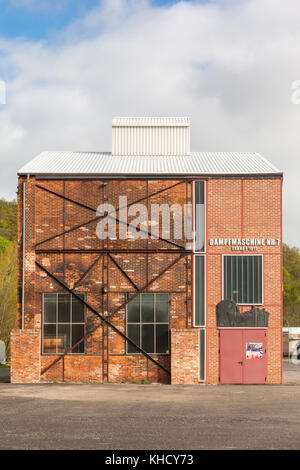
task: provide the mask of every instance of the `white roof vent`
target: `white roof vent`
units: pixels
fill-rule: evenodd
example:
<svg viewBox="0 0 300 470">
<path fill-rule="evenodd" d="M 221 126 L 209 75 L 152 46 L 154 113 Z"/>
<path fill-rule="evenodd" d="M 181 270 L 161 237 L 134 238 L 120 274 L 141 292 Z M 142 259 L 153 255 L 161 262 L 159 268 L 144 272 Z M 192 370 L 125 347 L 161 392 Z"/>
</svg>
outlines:
<svg viewBox="0 0 300 470">
<path fill-rule="evenodd" d="M 114 118 L 112 122 L 112 155 L 117 156 L 182 156 L 190 154 L 190 123 L 189 118 L 181 117 L 163 117 L 159 118 L 149 117 L 136 118 L 121 117 L 119 118 Z"/>
</svg>

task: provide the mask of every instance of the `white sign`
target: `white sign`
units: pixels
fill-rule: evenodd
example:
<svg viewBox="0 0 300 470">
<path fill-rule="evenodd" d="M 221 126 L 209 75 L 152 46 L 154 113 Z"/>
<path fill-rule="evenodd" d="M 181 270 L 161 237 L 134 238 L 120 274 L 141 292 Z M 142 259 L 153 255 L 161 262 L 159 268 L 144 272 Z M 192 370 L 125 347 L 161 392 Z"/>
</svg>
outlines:
<svg viewBox="0 0 300 470">
<path fill-rule="evenodd" d="M 209 241 L 209 246 L 227 246 L 231 247 L 232 251 L 257 251 L 258 247 L 262 247 L 266 246 L 269 247 L 273 247 L 280 246 L 281 239 L 269 238 L 212 238 Z"/>
<path fill-rule="evenodd" d="M 262 359 L 263 355 L 263 344 L 261 343 L 246 343 L 246 359 Z"/>
</svg>

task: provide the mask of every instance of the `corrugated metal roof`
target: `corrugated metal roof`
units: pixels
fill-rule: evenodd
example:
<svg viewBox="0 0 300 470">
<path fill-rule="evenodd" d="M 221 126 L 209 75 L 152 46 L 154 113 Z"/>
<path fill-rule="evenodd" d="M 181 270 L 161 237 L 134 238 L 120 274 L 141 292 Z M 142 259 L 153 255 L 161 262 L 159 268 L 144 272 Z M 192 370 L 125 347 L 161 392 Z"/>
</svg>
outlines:
<svg viewBox="0 0 300 470">
<path fill-rule="evenodd" d="M 36 157 L 20 169 L 18 175 L 29 174 L 41 176 L 104 176 L 108 177 L 119 176 L 170 176 L 174 175 L 180 176 L 241 175 L 279 175 L 283 173 L 257 153 L 252 152 L 199 152 L 184 156 L 112 156 L 111 153 L 54 151 L 45 151 Z"/>
<path fill-rule="evenodd" d="M 131 126 L 127 127 L 121 126 L 112 128 L 112 155 L 115 156 L 164 156 L 186 156 L 190 154 L 190 126 L 151 126 L 137 127 Z"/>
<path fill-rule="evenodd" d="M 190 126 L 190 119 L 186 117 L 159 117 L 161 118 L 155 117 L 115 117 L 112 121 L 112 127 L 118 127 L 120 126 L 125 127 L 132 127 L 130 126 L 138 127 L 151 126 L 156 127 L 165 126 L 163 127 L 184 126 Z"/>
</svg>

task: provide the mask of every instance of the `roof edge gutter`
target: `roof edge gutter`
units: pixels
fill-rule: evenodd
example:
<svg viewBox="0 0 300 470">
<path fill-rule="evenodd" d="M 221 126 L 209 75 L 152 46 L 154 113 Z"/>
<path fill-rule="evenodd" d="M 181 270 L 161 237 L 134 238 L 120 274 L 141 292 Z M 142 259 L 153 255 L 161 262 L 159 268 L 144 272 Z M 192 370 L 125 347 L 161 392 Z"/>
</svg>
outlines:
<svg viewBox="0 0 300 470">
<path fill-rule="evenodd" d="M 94 179 L 92 178 L 100 179 L 127 179 L 150 178 L 148 179 L 179 178 L 189 179 L 198 178 L 265 178 L 269 177 L 274 178 L 279 178 L 283 177 L 283 172 L 271 172 L 269 173 L 201 173 L 194 174 L 168 173 L 143 173 L 139 174 L 127 173 L 118 174 L 116 173 L 112 174 L 90 173 L 52 173 L 34 173 L 34 176 L 40 179 L 70 179 L 74 178 L 79 179 Z M 26 173 L 18 173 L 18 176 L 26 176 Z"/>
</svg>

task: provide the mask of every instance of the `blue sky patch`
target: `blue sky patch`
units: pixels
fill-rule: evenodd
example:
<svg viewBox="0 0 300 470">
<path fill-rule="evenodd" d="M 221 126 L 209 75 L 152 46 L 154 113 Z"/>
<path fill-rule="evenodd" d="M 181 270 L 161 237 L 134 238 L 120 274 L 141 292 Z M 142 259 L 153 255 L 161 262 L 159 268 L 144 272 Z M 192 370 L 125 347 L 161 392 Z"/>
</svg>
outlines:
<svg viewBox="0 0 300 470">
<path fill-rule="evenodd" d="M 0 0 L 0 36 L 8 38 L 24 37 L 31 40 L 37 40 L 47 38 L 56 32 L 62 30 L 74 21 L 83 17 L 89 12 L 101 4 L 101 0 L 5 0 L 4 2 Z M 150 0 L 150 3 L 155 6 L 172 6 L 181 0 Z M 185 0 L 186 2 L 203 3 L 207 3 L 212 0 Z"/>
</svg>

